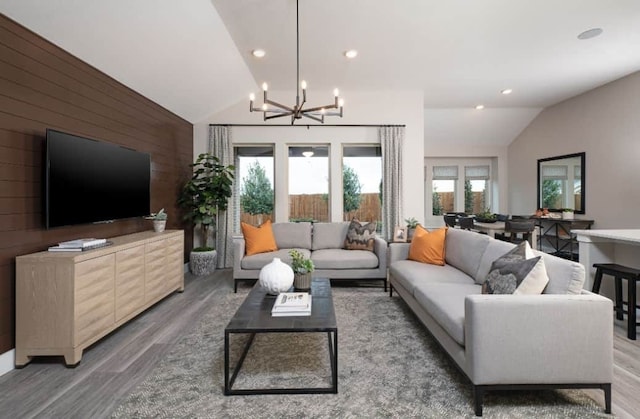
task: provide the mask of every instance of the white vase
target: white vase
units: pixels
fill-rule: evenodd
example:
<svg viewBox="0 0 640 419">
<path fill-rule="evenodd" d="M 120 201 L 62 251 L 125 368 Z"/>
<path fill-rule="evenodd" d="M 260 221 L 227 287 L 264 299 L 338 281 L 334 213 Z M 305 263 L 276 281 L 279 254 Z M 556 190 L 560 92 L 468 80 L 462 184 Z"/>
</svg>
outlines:
<svg viewBox="0 0 640 419">
<path fill-rule="evenodd" d="M 569 220 L 573 220 L 574 218 L 574 212 L 562 212 L 562 219 Z"/>
<path fill-rule="evenodd" d="M 164 232 L 166 224 L 166 220 L 155 220 L 153 221 L 154 231 L 159 233 L 161 232 Z"/>
<path fill-rule="evenodd" d="M 292 268 L 288 265 L 282 262 L 280 258 L 274 258 L 273 261 L 263 267 L 259 274 L 259 285 L 269 294 L 276 295 L 282 292 L 285 292 L 289 290 L 293 284 L 294 278 L 294 274 Z"/>
</svg>

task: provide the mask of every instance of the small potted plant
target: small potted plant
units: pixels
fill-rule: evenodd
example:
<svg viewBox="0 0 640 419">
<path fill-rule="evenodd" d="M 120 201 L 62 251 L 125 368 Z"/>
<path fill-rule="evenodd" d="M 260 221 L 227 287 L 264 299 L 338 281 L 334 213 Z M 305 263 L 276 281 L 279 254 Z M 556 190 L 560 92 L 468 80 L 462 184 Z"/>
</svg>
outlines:
<svg viewBox="0 0 640 419">
<path fill-rule="evenodd" d="M 407 242 L 411 242 L 412 239 L 415 232 L 416 227 L 420 224 L 419 223 L 414 217 L 410 217 L 412 218 L 405 219 L 405 221 L 407 228 Z"/>
<path fill-rule="evenodd" d="M 288 252 L 292 259 L 291 267 L 294 273 L 294 288 L 302 290 L 308 290 L 311 286 L 311 273 L 314 271 L 315 267 L 312 260 L 304 256 L 300 251 L 293 249 Z"/>
<path fill-rule="evenodd" d="M 475 214 L 475 219 L 477 222 L 488 223 L 493 223 L 497 221 L 497 215 L 491 212 L 489 208 L 486 208 L 483 212 Z"/>
<path fill-rule="evenodd" d="M 167 214 L 164 210 L 164 207 L 156 213 L 153 213 L 146 217 L 148 219 L 153 220 L 154 231 L 159 233 L 164 231 L 166 226 Z"/>
<path fill-rule="evenodd" d="M 574 210 L 571 208 L 563 208 L 562 213 L 562 219 L 569 220 L 573 220 L 574 218 Z"/>
</svg>

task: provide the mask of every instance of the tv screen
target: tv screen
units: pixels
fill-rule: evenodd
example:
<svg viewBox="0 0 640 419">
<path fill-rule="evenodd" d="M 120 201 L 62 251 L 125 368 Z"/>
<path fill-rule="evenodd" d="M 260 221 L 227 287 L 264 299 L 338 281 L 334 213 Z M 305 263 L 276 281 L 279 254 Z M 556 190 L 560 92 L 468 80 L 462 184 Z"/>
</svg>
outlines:
<svg viewBox="0 0 640 419">
<path fill-rule="evenodd" d="M 150 211 L 150 155 L 112 144 L 48 129 L 46 137 L 45 202 L 45 222 L 47 228 L 80 224 L 103 222 L 119 219 L 148 215 Z"/>
</svg>

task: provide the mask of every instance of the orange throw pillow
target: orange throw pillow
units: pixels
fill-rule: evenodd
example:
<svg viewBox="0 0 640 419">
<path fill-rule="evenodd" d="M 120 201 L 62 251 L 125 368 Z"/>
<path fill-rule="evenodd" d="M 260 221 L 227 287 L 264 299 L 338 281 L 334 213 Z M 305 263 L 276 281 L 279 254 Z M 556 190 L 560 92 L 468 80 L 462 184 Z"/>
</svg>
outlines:
<svg viewBox="0 0 640 419">
<path fill-rule="evenodd" d="M 408 259 L 436 265 L 445 265 L 445 242 L 447 226 L 430 232 L 419 225 L 416 228 L 410 247 Z"/>
<path fill-rule="evenodd" d="M 242 222 L 241 223 L 241 227 L 245 242 L 245 252 L 247 256 L 255 254 L 278 250 L 278 249 L 273 232 L 271 221 L 268 220 L 258 227 Z"/>
</svg>

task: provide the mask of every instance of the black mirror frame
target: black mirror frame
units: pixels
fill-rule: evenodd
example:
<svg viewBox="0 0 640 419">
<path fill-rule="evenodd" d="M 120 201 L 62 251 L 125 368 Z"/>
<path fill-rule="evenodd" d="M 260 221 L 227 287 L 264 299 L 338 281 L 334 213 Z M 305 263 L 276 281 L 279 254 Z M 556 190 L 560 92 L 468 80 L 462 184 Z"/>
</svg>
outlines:
<svg viewBox="0 0 640 419">
<path fill-rule="evenodd" d="M 585 163 L 586 159 L 586 152 L 576 153 L 539 159 L 537 165 L 537 208 L 541 208 L 541 163 L 551 161 L 564 159 L 578 157 L 580 158 L 581 166 L 581 197 L 580 202 L 581 206 L 580 210 L 575 210 L 575 214 L 585 214 L 585 201 L 586 190 L 585 186 L 586 172 L 586 167 Z M 561 207 L 556 209 L 549 209 L 549 211 L 556 212 L 562 211 Z"/>
</svg>

